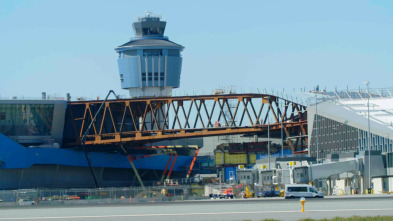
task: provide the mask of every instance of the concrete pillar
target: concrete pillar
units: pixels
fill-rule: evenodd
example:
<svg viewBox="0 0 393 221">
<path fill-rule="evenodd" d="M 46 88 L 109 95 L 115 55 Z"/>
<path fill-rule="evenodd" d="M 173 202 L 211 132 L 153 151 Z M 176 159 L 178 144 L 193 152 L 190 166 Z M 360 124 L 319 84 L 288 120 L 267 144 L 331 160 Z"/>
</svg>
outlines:
<svg viewBox="0 0 393 221">
<path fill-rule="evenodd" d="M 332 194 L 331 189 L 331 184 L 332 186 L 331 182 L 331 178 L 328 178 L 328 195 L 331 195 Z"/>
</svg>

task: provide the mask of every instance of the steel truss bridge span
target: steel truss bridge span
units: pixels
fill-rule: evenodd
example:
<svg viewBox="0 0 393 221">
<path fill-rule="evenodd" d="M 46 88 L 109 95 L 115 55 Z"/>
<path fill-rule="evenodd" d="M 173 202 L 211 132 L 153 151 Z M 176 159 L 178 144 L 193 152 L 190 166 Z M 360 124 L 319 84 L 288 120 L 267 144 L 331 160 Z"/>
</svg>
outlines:
<svg viewBox="0 0 393 221">
<path fill-rule="evenodd" d="M 241 134 L 265 134 L 269 126 L 269 131 L 278 131 L 282 129 L 287 143 L 291 148 L 293 152 L 297 151 L 297 146 L 307 144 L 306 134 L 307 128 L 306 106 L 275 96 L 267 94 L 222 94 L 218 95 L 184 96 L 180 97 L 164 97 L 106 100 L 102 109 L 99 108 L 105 101 L 81 101 L 69 102 L 67 112 L 68 121 L 73 123 L 67 127 L 73 131 L 75 135 L 65 138 L 65 144 L 71 145 L 80 144 L 82 136 L 86 133 L 85 145 L 105 145 L 125 143 L 136 143 L 140 144 L 168 139 L 175 139 L 196 137 Z"/>
</svg>

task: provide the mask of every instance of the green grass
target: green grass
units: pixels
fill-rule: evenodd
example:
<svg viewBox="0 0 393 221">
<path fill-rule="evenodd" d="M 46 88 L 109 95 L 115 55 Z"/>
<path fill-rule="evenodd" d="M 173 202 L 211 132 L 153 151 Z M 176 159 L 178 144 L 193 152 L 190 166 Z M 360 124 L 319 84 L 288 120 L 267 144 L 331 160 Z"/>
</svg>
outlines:
<svg viewBox="0 0 393 221">
<path fill-rule="evenodd" d="M 367 217 L 353 216 L 347 218 L 337 217 L 330 219 L 312 219 L 306 218 L 308 219 L 301 219 L 297 221 L 393 221 L 393 216 L 379 216 Z M 260 221 L 279 221 L 281 220 L 273 219 L 265 219 L 263 220 Z M 248 220 L 241 220 L 244 221 L 250 221 Z"/>
<path fill-rule="evenodd" d="M 344 218 L 338 217 L 330 219 L 317 219 L 319 220 L 313 219 L 302 219 L 299 221 L 391 221 L 393 220 L 393 216 L 383 216 L 365 217 L 354 216 L 352 217 Z"/>
</svg>

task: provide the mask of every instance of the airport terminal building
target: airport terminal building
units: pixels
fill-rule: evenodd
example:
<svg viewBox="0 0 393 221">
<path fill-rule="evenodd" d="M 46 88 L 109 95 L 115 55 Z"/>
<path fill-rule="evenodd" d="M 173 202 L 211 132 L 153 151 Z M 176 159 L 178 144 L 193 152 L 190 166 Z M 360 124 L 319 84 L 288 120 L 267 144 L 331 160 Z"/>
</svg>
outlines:
<svg viewBox="0 0 393 221">
<path fill-rule="evenodd" d="M 392 145 L 393 141 L 393 88 L 382 89 L 347 91 L 335 92 L 329 95 L 321 92 L 316 92 L 312 104 L 308 106 L 308 117 L 309 155 L 317 159 L 321 163 L 334 161 L 335 157 L 338 162 L 339 155 L 348 154 L 352 153 L 352 156 L 364 156 L 364 168 L 359 168 L 362 172 L 364 178 L 363 182 L 368 180 L 368 150 L 371 149 L 371 173 L 370 175 L 372 179 L 381 178 L 383 189 L 389 189 L 390 180 L 393 173 Z"/>
</svg>

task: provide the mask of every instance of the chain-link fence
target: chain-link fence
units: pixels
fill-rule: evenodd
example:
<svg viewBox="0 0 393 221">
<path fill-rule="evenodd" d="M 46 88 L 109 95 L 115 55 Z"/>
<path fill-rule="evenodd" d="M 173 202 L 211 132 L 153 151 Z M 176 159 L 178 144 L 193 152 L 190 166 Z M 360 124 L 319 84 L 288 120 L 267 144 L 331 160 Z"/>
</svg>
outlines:
<svg viewBox="0 0 393 221">
<path fill-rule="evenodd" d="M 164 201 L 181 200 L 203 198 L 202 194 L 196 196 L 193 191 L 191 185 L 174 185 L 172 186 L 152 186 L 143 188 L 141 187 L 113 188 L 83 189 L 32 189 L 10 190 L 0 190 L 0 206 L 27 205 L 31 205 L 44 204 L 48 205 L 67 204 L 92 204 L 115 203 L 147 202 Z"/>
</svg>

